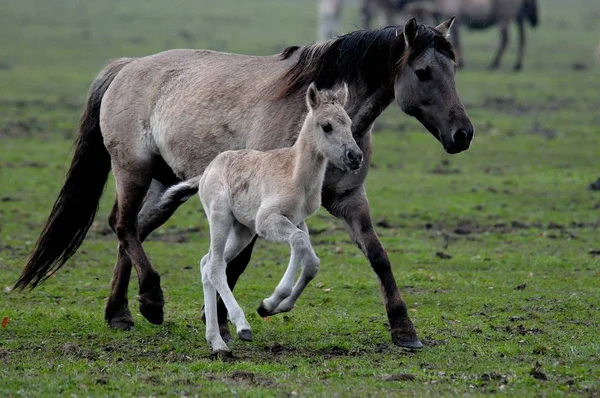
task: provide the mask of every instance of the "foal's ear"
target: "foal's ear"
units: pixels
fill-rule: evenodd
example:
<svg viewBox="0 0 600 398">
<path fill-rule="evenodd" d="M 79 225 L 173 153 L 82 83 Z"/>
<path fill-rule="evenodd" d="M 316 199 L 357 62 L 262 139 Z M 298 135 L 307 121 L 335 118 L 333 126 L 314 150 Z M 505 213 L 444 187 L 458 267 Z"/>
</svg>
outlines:
<svg viewBox="0 0 600 398">
<path fill-rule="evenodd" d="M 336 92 L 336 95 L 340 104 L 344 107 L 345 107 L 348 101 L 349 93 L 348 86 L 344 81 L 343 84 L 341 88 Z"/>
<path fill-rule="evenodd" d="M 310 108 L 313 109 L 317 108 L 320 103 L 320 99 L 318 91 L 314 82 L 312 82 L 309 86 L 307 90 L 306 97 L 307 103 Z"/>
<path fill-rule="evenodd" d="M 404 29 L 403 31 L 406 45 L 406 49 L 407 48 L 411 47 L 414 43 L 417 37 L 417 32 L 418 28 L 417 23 L 415 18 L 414 17 L 410 19 L 406 22 Z"/>
<path fill-rule="evenodd" d="M 455 21 L 455 16 L 452 16 L 450 19 L 438 25 L 435 29 L 440 33 L 446 38 L 448 38 L 450 34 L 450 30 L 453 25 Z"/>
</svg>

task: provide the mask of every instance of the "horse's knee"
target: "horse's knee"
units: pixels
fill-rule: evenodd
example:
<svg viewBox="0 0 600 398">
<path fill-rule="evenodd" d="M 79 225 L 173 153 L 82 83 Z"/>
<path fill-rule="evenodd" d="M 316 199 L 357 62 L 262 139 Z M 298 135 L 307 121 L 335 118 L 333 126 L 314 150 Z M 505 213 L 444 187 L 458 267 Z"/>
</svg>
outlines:
<svg viewBox="0 0 600 398">
<path fill-rule="evenodd" d="M 307 253 L 311 247 L 310 240 L 307 234 L 303 231 L 298 230 L 292 235 L 290 240 L 290 244 L 294 250 L 300 253 Z"/>
<path fill-rule="evenodd" d="M 320 268 L 320 261 L 318 257 L 314 256 L 310 258 L 309 258 L 304 265 L 304 274 L 308 281 L 309 281 L 315 278 Z"/>
</svg>

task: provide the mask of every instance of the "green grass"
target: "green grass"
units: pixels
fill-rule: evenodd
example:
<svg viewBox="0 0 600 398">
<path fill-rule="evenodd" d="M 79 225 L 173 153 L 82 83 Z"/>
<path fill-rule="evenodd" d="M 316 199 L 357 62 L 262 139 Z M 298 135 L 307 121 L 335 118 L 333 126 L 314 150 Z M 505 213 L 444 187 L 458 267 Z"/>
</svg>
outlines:
<svg viewBox="0 0 600 398">
<path fill-rule="evenodd" d="M 199 311 L 203 299 L 197 261 L 207 249 L 207 226 L 198 200 L 191 200 L 144 245 L 161 274 L 167 303 L 165 325 L 152 327 L 137 311 L 134 278 L 130 298 L 137 329 L 127 333 L 108 330 L 102 318 L 116 252 L 116 240 L 107 231 L 106 220 L 115 190 L 110 180 L 97 219 L 82 248 L 65 267 L 32 293 L 0 293 L 0 317 L 11 320 L 0 332 L 0 396 L 155 396 L 178 395 L 304 396 L 479 395 L 498 391 L 514 396 L 600 395 L 599 289 L 600 259 L 587 253 L 590 248 L 600 248 L 599 224 L 600 193 L 586 189 L 599 176 L 600 68 L 594 67 L 593 49 L 598 39 L 600 7 L 594 0 L 543 0 L 541 27 L 531 32 L 524 73 L 512 74 L 513 48 L 508 50 L 502 70 L 492 73 L 485 70 L 496 46 L 496 32 L 465 33 L 465 51 L 470 67 L 458 74 L 458 88 L 476 127 L 476 141 L 469 152 L 451 157 L 415 122 L 392 106 L 380 120 L 374 137 L 375 155 L 367 186 L 374 220 L 391 259 L 398 282 L 425 348 L 415 353 L 392 346 L 374 274 L 337 221 L 322 210 L 308 222 L 316 250 L 322 261 L 321 271 L 292 312 L 264 322 L 254 311 L 261 299 L 269 295 L 283 273 L 288 254 L 287 247 L 261 241 L 235 293 L 254 330 L 254 343 L 233 342 L 235 360 L 210 360 Z M 173 47 L 196 47 L 257 54 L 272 54 L 287 45 L 310 42 L 315 35 L 316 7 L 313 2 L 274 0 L 231 1 L 187 0 L 168 2 L 153 0 L 80 2 L 57 0 L 4 1 L 0 22 L 0 288 L 12 286 L 48 214 L 64 178 L 78 116 L 90 82 L 110 57 L 145 55 Z M 345 29 L 353 29 L 357 9 L 345 9 Z M 530 373 L 537 361 L 548 380 L 535 379 Z M 436 255 L 439 251 L 452 257 L 444 260 Z"/>
</svg>

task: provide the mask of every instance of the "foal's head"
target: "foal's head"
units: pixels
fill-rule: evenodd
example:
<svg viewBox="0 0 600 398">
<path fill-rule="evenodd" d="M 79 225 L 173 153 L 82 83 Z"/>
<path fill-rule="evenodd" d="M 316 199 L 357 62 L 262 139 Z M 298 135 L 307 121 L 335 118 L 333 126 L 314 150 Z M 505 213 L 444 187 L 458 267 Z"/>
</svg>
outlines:
<svg viewBox="0 0 600 398">
<path fill-rule="evenodd" d="M 338 90 L 318 90 L 314 82 L 307 88 L 306 99 L 309 110 L 307 117 L 308 128 L 314 132 L 314 138 L 319 149 L 330 163 L 343 170 L 357 170 L 361 166 L 363 154 L 353 138 L 351 127 L 351 120 L 344 108 L 348 99 L 348 89 L 346 83 Z"/>
</svg>

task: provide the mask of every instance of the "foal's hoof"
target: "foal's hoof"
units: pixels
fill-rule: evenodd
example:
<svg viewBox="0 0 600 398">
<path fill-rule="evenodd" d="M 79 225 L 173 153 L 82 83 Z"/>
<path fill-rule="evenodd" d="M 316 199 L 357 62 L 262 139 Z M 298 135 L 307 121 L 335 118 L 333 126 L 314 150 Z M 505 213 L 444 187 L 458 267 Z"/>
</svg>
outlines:
<svg viewBox="0 0 600 398">
<path fill-rule="evenodd" d="M 263 318 L 267 317 L 271 315 L 271 312 L 266 309 L 263 300 L 257 310 L 257 313 Z"/>
<path fill-rule="evenodd" d="M 211 352 L 210 357 L 210 358 L 214 360 L 221 359 L 229 359 L 233 358 L 233 355 L 231 351 L 227 349 L 219 349 Z"/>
<path fill-rule="evenodd" d="M 164 319 L 164 314 L 163 310 L 164 304 L 163 294 L 159 287 L 148 293 L 142 294 L 139 299 L 140 302 L 139 309 L 141 313 L 150 323 L 158 325 L 163 323 Z"/>
<path fill-rule="evenodd" d="M 239 338 L 244 341 L 252 341 L 252 333 L 250 329 L 245 329 L 241 330 L 237 333 Z"/>
</svg>

